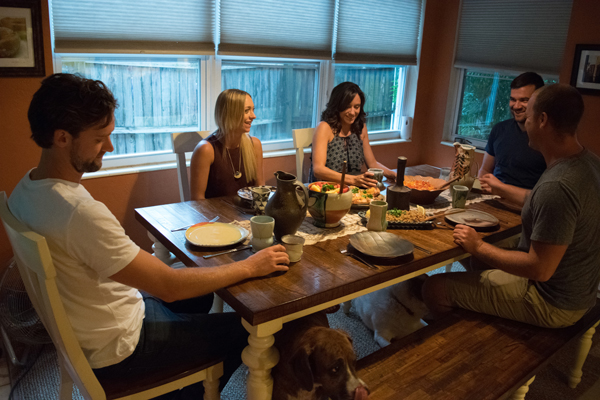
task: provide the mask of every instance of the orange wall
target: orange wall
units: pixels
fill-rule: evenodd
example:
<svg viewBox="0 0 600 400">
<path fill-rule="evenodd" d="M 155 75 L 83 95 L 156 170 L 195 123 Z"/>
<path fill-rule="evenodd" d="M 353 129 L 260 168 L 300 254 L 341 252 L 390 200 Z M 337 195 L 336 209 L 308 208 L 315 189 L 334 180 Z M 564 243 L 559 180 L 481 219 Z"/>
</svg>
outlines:
<svg viewBox="0 0 600 400">
<path fill-rule="evenodd" d="M 408 157 L 410 165 L 425 163 L 440 166 L 450 166 L 453 159 L 453 148 L 440 144 L 443 128 L 453 54 L 455 33 L 460 0 L 428 1 L 426 7 L 413 131 L 413 142 L 373 147 L 377 159 L 386 165 L 395 167 L 397 156 L 404 155 Z M 173 169 L 168 170 L 84 180 L 83 184 L 97 200 L 105 203 L 123 225 L 131 238 L 144 248 L 150 250 L 150 241 L 141 225 L 134 218 L 134 208 L 179 201 L 176 173 Z M 0 150 L 0 190 L 10 194 L 17 183 L 28 170 L 36 165 L 41 151 L 29 138 L 30 133 L 26 115 L 28 106 L 33 93 L 38 89 L 41 78 L 0 78 L 0 119 L 3 144 Z M 594 17 L 600 13 L 600 4 L 593 0 L 574 0 L 573 12 L 560 80 L 569 83 L 575 43 L 600 43 L 600 32 Z M 600 123 L 600 97 L 584 96 L 586 111 L 581 127 L 581 141 L 588 147 L 600 155 L 600 140 L 591 134 Z M 274 184 L 273 172 L 278 170 L 295 171 L 295 160 L 293 156 L 265 159 L 265 175 L 268 184 Z M 47 4 L 42 4 L 46 74 L 52 73 L 51 53 Z M 12 254 L 4 230 L 0 228 L 0 269 L 5 266 Z"/>
<path fill-rule="evenodd" d="M 573 61 L 574 63 L 575 48 L 576 44 L 600 44 L 600 24 L 597 17 L 600 15 L 600 1 L 594 0 L 574 0 L 573 5 L 569 30 L 559 79 L 561 83 L 570 83 Z M 600 155 L 600 137 L 599 133 L 600 119 L 600 96 L 583 95 L 585 110 L 582 120 L 579 125 L 578 136 L 581 144 Z"/>
</svg>

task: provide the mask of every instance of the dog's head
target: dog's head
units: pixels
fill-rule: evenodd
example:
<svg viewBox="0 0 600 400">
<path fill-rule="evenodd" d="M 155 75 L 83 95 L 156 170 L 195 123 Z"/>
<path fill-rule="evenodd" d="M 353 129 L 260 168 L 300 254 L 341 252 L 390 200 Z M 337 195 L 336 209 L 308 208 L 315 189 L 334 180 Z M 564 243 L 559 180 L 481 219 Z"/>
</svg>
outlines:
<svg viewBox="0 0 600 400">
<path fill-rule="evenodd" d="M 300 345 L 290 360 L 295 376 L 303 390 L 310 391 L 316 390 L 319 395 L 328 397 L 332 400 L 351 400 L 364 395 L 366 390 L 365 385 L 356 375 L 356 358 L 350 337 L 344 332 L 324 327 L 313 327 L 307 331 L 300 341 Z"/>
</svg>

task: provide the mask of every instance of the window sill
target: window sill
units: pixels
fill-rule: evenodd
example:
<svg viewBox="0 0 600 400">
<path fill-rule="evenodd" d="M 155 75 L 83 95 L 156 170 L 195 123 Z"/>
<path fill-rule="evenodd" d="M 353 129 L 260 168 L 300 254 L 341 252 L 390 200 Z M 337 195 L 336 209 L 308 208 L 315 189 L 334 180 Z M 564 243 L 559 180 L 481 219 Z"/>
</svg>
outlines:
<svg viewBox="0 0 600 400">
<path fill-rule="evenodd" d="M 101 178 L 105 177 L 139 173 L 170 169 L 175 169 L 177 166 L 176 162 L 162 162 L 123 167 L 117 167 L 102 169 L 97 172 L 84 174 L 82 180 Z M 271 158 L 289 156 L 295 156 L 295 149 L 288 149 L 284 150 L 265 151 L 262 158 Z M 388 145 L 398 143 L 411 142 L 410 139 L 393 138 L 393 139 L 374 140 L 370 142 L 371 146 Z M 311 153 L 311 148 L 304 148 L 304 153 Z M 452 145 L 450 142 L 441 142 L 444 144 Z"/>
</svg>

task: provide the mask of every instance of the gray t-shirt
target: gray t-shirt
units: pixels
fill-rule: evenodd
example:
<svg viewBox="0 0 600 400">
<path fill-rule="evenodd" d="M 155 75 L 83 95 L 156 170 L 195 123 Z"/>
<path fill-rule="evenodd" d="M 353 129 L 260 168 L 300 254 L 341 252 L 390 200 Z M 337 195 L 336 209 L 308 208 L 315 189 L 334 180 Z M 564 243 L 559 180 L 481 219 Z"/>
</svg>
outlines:
<svg viewBox="0 0 600 400">
<path fill-rule="evenodd" d="M 558 245 L 569 245 L 554 274 L 548 281 L 535 283 L 540 294 L 553 306 L 567 310 L 580 310 L 592 307 L 595 303 L 600 276 L 600 158 L 586 149 L 577 155 L 560 160 L 547 168 L 533 189 L 522 210 L 522 220 L 523 230 L 518 248 L 522 251 L 529 251 L 531 240 Z"/>
</svg>

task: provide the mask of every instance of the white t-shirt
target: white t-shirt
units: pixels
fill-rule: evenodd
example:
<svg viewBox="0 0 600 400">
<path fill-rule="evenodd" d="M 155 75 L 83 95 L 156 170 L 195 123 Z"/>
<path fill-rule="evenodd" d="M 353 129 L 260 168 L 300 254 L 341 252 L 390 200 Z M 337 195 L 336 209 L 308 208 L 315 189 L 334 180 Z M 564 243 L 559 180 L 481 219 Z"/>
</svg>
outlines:
<svg viewBox="0 0 600 400">
<path fill-rule="evenodd" d="M 35 232 L 46 238 L 57 274 L 56 281 L 67 314 L 84 353 L 92 368 L 101 368 L 118 363 L 132 354 L 139 340 L 145 309 L 142 297 L 137 289 L 116 282 L 108 278 L 128 265 L 141 250 L 125 233 L 118 221 L 103 203 L 96 201 L 82 185 L 57 179 L 30 180 L 30 171 L 18 184 L 9 198 L 8 205 L 15 217 Z"/>
</svg>

